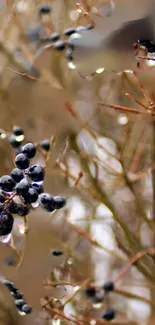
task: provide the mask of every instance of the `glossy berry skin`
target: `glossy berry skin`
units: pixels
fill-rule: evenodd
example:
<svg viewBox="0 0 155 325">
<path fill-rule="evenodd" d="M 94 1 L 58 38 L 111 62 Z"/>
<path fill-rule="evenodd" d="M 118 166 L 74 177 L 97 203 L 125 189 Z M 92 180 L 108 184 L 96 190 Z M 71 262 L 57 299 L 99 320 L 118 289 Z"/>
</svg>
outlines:
<svg viewBox="0 0 155 325">
<path fill-rule="evenodd" d="M 68 28 L 64 30 L 63 35 L 68 36 L 69 36 L 76 32 L 76 29 L 74 28 Z"/>
<path fill-rule="evenodd" d="M 22 170 L 24 170 L 28 168 L 29 166 L 29 160 L 27 156 L 25 154 L 21 153 L 17 155 L 15 159 L 15 163 L 18 168 Z"/>
<path fill-rule="evenodd" d="M 9 142 L 13 148 L 17 148 L 20 147 L 21 144 L 22 143 L 16 140 L 16 136 L 15 135 L 11 135 L 8 140 L 9 140 Z"/>
<path fill-rule="evenodd" d="M 44 139 L 44 140 L 40 142 L 40 145 L 42 149 L 48 152 L 50 149 L 50 140 L 48 139 Z"/>
<path fill-rule="evenodd" d="M 36 202 L 38 198 L 38 194 L 36 190 L 33 188 L 29 188 L 29 189 L 25 195 L 23 196 L 24 198 L 24 203 L 28 203 L 30 204 Z"/>
<path fill-rule="evenodd" d="M 0 180 L 0 185 L 1 189 L 7 192 L 11 192 L 14 188 L 15 187 L 15 183 L 14 179 L 10 176 L 9 175 L 5 175 L 1 177 Z"/>
<path fill-rule="evenodd" d="M 66 201 L 63 197 L 59 196 L 54 196 L 53 199 L 54 203 L 53 201 L 53 208 L 55 209 L 59 209 L 63 208 L 66 204 Z"/>
<path fill-rule="evenodd" d="M 23 307 L 25 303 L 23 299 L 16 299 L 15 302 L 16 307 L 20 310 L 22 310 L 22 306 Z"/>
<path fill-rule="evenodd" d="M 60 40 L 61 41 L 58 41 L 54 44 L 53 49 L 57 51 L 63 51 L 65 49 L 66 45 L 66 43 L 65 42 Z"/>
<path fill-rule="evenodd" d="M 3 191 L 0 191 L 0 203 L 4 203 L 6 199 Z"/>
<path fill-rule="evenodd" d="M 116 315 L 116 313 L 115 309 L 111 308 L 108 308 L 104 313 L 102 317 L 105 321 L 110 321 L 114 319 Z"/>
<path fill-rule="evenodd" d="M 17 289 L 15 287 L 13 282 L 5 279 L 3 282 L 3 284 L 7 287 L 9 291 L 14 292 L 16 292 Z"/>
<path fill-rule="evenodd" d="M 22 307 L 21 311 L 25 313 L 26 314 L 30 314 L 32 311 L 32 307 L 26 304 L 25 303 Z"/>
<path fill-rule="evenodd" d="M 26 179 L 22 179 L 16 186 L 16 188 L 15 188 L 18 195 L 20 195 L 25 196 L 29 189 L 31 185 Z"/>
<path fill-rule="evenodd" d="M 17 205 L 13 202 L 11 202 L 9 206 L 8 211 L 12 214 L 16 214 Z"/>
<path fill-rule="evenodd" d="M 103 286 L 103 289 L 106 293 L 114 290 L 114 285 L 113 281 L 106 281 Z"/>
<path fill-rule="evenodd" d="M 11 294 L 14 298 L 14 299 L 18 300 L 23 298 L 23 296 L 16 288 L 16 291 L 15 292 L 11 292 Z"/>
<path fill-rule="evenodd" d="M 36 153 L 36 148 L 34 144 L 32 143 L 28 143 L 22 147 L 22 153 L 24 154 L 30 159 L 34 157 L 35 157 Z"/>
<path fill-rule="evenodd" d="M 43 181 L 44 177 L 44 170 L 42 166 L 38 165 L 33 165 L 33 166 L 29 168 L 28 175 L 31 179 L 32 180 L 36 182 Z"/>
<path fill-rule="evenodd" d="M 38 11 L 40 15 L 49 14 L 50 14 L 52 9 L 50 5 L 46 4 L 42 4 L 44 5 L 40 5 L 38 8 Z"/>
<path fill-rule="evenodd" d="M 59 40 L 60 38 L 60 34 L 55 32 L 53 33 L 49 36 L 47 40 L 50 42 L 55 42 Z"/>
<path fill-rule="evenodd" d="M 13 129 L 13 134 L 16 136 L 24 135 L 24 132 L 22 128 L 18 126 L 14 126 Z"/>
<path fill-rule="evenodd" d="M 87 297 L 91 298 L 95 298 L 96 293 L 96 289 L 92 287 L 87 287 L 89 288 L 85 288 L 84 292 L 87 296 Z"/>
<path fill-rule="evenodd" d="M 43 207 L 46 211 L 51 212 L 54 210 L 53 205 L 54 201 L 52 195 L 51 195 L 47 193 L 42 193 L 40 196 L 40 201 Z"/>
<path fill-rule="evenodd" d="M 52 255 L 57 257 L 63 255 L 64 254 L 63 251 L 59 250 L 60 249 L 56 249 L 52 251 Z"/>
<path fill-rule="evenodd" d="M 16 183 L 20 182 L 24 177 L 23 171 L 22 170 L 18 168 L 14 168 L 11 173 L 11 177 L 13 178 Z"/>
<path fill-rule="evenodd" d="M 2 212 L 0 216 L 0 236 L 4 236 L 10 234 L 12 230 L 13 226 L 14 220 L 11 214 L 11 213 L 6 212 Z"/>
<path fill-rule="evenodd" d="M 43 188 L 42 184 L 38 184 L 34 182 L 32 183 L 31 184 L 32 188 L 33 188 L 38 192 L 36 193 L 40 194 L 44 192 L 44 188 Z"/>
<path fill-rule="evenodd" d="M 30 211 L 30 207 L 29 206 L 19 205 L 18 205 L 16 209 L 16 213 L 20 216 L 22 217 L 23 216 L 29 215 L 28 214 Z"/>
</svg>

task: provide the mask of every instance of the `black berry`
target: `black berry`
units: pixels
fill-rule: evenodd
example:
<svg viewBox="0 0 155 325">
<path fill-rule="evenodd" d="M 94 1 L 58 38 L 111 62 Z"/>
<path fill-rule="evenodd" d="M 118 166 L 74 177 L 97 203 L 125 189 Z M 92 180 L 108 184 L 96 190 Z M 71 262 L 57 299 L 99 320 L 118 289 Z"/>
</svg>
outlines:
<svg viewBox="0 0 155 325">
<path fill-rule="evenodd" d="M 109 292 L 114 290 L 114 285 L 113 281 L 106 281 L 103 286 L 103 290 L 106 292 Z"/>
<path fill-rule="evenodd" d="M 84 293 L 90 298 L 94 298 L 96 293 L 96 289 L 92 287 L 89 287 L 84 289 Z"/>
<path fill-rule="evenodd" d="M 5 175 L 1 177 L 0 180 L 0 185 L 1 189 L 7 192 L 11 192 L 14 188 L 15 187 L 15 183 L 14 179 L 10 176 L 9 175 Z"/>
<path fill-rule="evenodd" d="M 22 307 L 21 311 L 22 309 L 22 313 L 23 312 L 26 314 L 30 314 L 32 311 L 32 307 L 26 304 L 25 303 Z"/>
<path fill-rule="evenodd" d="M 17 168 L 14 168 L 11 173 L 11 176 L 17 184 L 19 182 L 24 178 L 24 175 L 21 169 Z"/>
<path fill-rule="evenodd" d="M 66 43 L 65 42 L 60 40 L 61 41 L 58 41 L 54 44 L 53 49 L 57 51 L 63 51 L 65 49 L 66 45 Z"/>
<path fill-rule="evenodd" d="M 4 192 L 2 191 L 0 191 L 0 203 L 4 203 L 6 199 L 5 196 Z"/>
<path fill-rule="evenodd" d="M 59 250 L 60 249 L 56 249 L 52 251 L 52 255 L 58 257 L 56 256 L 60 256 L 64 254 L 63 251 Z"/>
<path fill-rule="evenodd" d="M 76 29 L 74 28 L 68 28 L 64 30 L 63 34 L 67 36 L 69 36 L 76 32 Z"/>
<path fill-rule="evenodd" d="M 16 136 L 15 135 L 11 135 L 8 140 L 9 140 L 9 142 L 13 148 L 17 148 L 20 147 L 21 144 L 22 143 L 16 140 Z"/>
<path fill-rule="evenodd" d="M 9 206 L 8 209 L 9 212 L 13 214 L 17 214 L 16 213 L 17 206 L 16 203 L 15 203 L 12 201 Z"/>
<path fill-rule="evenodd" d="M 28 175 L 32 180 L 36 182 L 43 181 L 44 177 L 44 171 L 43 167 L 42 167 L 39 165 L 33 165 L 33 166 L 29 168 Z"/>
<path fill-rule="evenodd" d="M 43 207 L 46 211 L 51 212 L 54 210 L 53 204 L 54 202 L 52 195 L 51 195 L 47 193 L 44 193 L 40 195 L 40 201 Z"/>
<path fill-rule="evenodd" d="M 36 193 L 40 194 L 44 192 L 44 189 L 42 185 L 43 184 L 39 184 L 34 182 L 32 183 L 31 184 L 32 188 L 33 188 L 38 192 Z"/>
<path fill-rule="evenodd" d="M 16 188 L 15 188 L 18 195 L 20 195 L 25 196 L 29 189 L 31 185 L 26 179 L 22 179 L 16 186 Z"/>
<path fill-rule="evenodd" d="M 12 230 L 13 226 L 14 220 L 11 214 L 11 213 L 6 212 L 2 212 L 0 216 L 0 236 L 4 236 L 10 234 Z"/>
<path fill-rule="evenodd" d="M 13 128 L 13 132 L 15 136 L 19 136 L 24 135 L 24 132 L 22 128 L 18 126 L 14 126 Z"/>
<path fill-rule="evenodd" d="M 60 209 L 64 207 L 66 203 L 66 201 L 63 197 L 59 196 L 54 196 L 53 199 L 53 208 L 56 209 Z"/>
<path fill-rule="evenodd" d="M 38 194 L 36 190 L 33 188 L 29 188 L 25 195 L 23 196 L 24 198 L 24 203 L 30 203 L 28 204 L 36 202 L 38 198 Z"/>
<path fill-rule="evenodd" d="M 51 13 L 52 7 L 51 6 L 47 4 L 42 4 L 44 5 L 40 5 L 38 8 L 38 11 L 40 15 L 49 14 Z"/>
<path fill-rule="evenodd" d="M 40 142 L 40 144 L 41 148 L 46 151 L 48 152 L 50 149 L 50 140 L 48 139 L 46 139 Z"/>
<path fill-rule="evenodd" d="M 16 213 L 20 216 L 24 216 L 28 215 L 29 211 L 30 211 L 30 207 L 25 205 L 26 206 L 22 205 L 18 205 L 16 209 Z"/>
<path fill-rule="evenodd" d="M 25 154 L 21 153 L 17 155 L 15 159 L 15 163 L 18 168 L 23 170 L 28 168 L 29 166 L 29 160 L 27 156 Z"/>
<path fill-rule="evenodd" d="M 53 33 L 49 36 L 47 40 L 51 42 L 55 42 L 59 40 L 60 38 L 60 34 L 55 32 Z"/>
<path fill-rule="evenodd" d="M 108 308 L 104 313 L 102 317 L 104 320 L 109 321 L 113 320 L 114 319 L 116 315 L 116 311 L 112 308 Z"/>
<path fill-rule="evenodd" d="M 30 159 L 34 157 L 35 157 L 36 152 L 36 148 L 34 144 L 32 143 L 28 143 L 22 147 L 22 153 L 23 153 Z"/>
<path fill-rule="evenodd" d="M 15 292 L 11 292 L 11 295 L 17 300 L 24 298 L 23 297 L 23 296 L 17 289 Z"/>
<path fill-rule="evenodd" d="M 4 280 L 3 283 L 11 292 L 15 292 L 16 290 L 16 289 L 13 282 L 8 280 Z"/>
<path fill-rule="evenodd" d="M 22 310 L 22 306 L 23 307 L 25 303 L 23 299 L 16 299 L 15 302 L 16 307 L 20 310 Z"/>
</svg>

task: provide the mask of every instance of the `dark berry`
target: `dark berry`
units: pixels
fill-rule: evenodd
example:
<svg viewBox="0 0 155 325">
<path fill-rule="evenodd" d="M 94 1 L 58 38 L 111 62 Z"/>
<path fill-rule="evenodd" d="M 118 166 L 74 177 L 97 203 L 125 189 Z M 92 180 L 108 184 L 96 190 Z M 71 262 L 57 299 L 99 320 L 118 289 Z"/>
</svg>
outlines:
<svg viewBox="0 0 155 325">
<path fill-rule="evenodd" d="M 18 300 L 23 298 L 23 296 L 18 290 L 15 292 L 11 292 L 11 294 L 14 298 L 14 299 Z"/>
<path fill-rule="evenodd" d="M 42 193 L 40 196 L 40 201 L 43 207 L 46 211 L 51 212 L 54 210 L 53 205 L 54 201 L 52 195 L 51 195 L 47 193 Z"/>
<path fill-rule="evenodd" d="M 16 307 L 20 310 L 22 310 L 22 306 L 23 307 L 25 303 L 23 299 L 16 299 L 15 302 Z"/>
<path fill-rule="evenodd" d="M 15 188 L 18 195 L 20 195 L 25 196 L 29 189 L 31 185 L 26 179 L 22 179 L 16 186 L 16 188 Z"/>
<path fill-rule="evenodd" d="M 55 32 L 53 33 L 49 36 L 47 40 L 51 42 L 55 42 L 59 40 L 60 38 L 60 34 Z"/>
<path fill-rule="evenodd" d="M 60 256 L 64 254 L 63 251 L 59 250 L 60 249 L 56 249 L 52 251 L 52 255 L 58 257 L 56 256 Z"/>
<path fill-rule="evenodd" d="M 66 45 L 66 43 L 65 42 L 60 40 L 61 41 L 58 41 L 54 44 L 53 49 L 57 51 L 63 51 L 65 49 Z"/>
<path fill-rule="evenodd" d="M 38 11 L 40 15 L 49 14 L 51 13 L 52 7 L 49 5 L 47 4 L 43 4 L 38 7 Z"/>
<path fill-rule="evenodd" d="M 85 26 L 80 26 L 76 27 L 76 28 L 75 32 L 78 33 L 85 30 L 86 29 Z"/>
<path fill-rule="evenodd" d="M 16 289 L 13 282 L 8 280 L 4 280 L 3 283 L 11 292 L 15 292 L 16 290 Z"/>
<path fill-rule="evenodd" d="M 50 149 L 50 140 L 48 139 L 46 139 L 40 142 L 40 144 L 41 148 L 48 152 Z"/>
<path fill-rule="evenodd" d="M 109 321 L 113 320 L 115 318 L 116 312 L 113 308 L 108 308 L 104 313 L 102 317 L 104 320 Z"/>
<path fill-rule="evenodd" d="M 32 188 L 33 188 L 38 192 L 36 193 L 40 194 L 44 192 L 44 188 L 43 188 L 42 184 L 38 184 L 34 182 L 35 183 L 31 183 Z"/>
<path fill-rule="evenodd" d="M 113 281 L 106 281 L 103 286 L 103 290 L 106 292 L 109 292 L 114 290 L 114 285 Z"/>
<path fill-rule="evenodd" d="M 24 203 L 30 203 L 28 204 L 36 202 L 38 198 L 38 194 L 36 190 L 33 188 L 29 188 L 29 189 L 23 197 L 24 197 Z"/>
<path fill-rule="evenodd" d="M 6 212 L 2 212 L 0 216 L 0 236 L 4 236 L 10 234 L 12 230 L 13 226 L 14 220 L 11 214 L 11 213 Z"/>
<path fill-rule="evenodd" d="M 16 140 L 16 136 L 15 135 L 11 135 L 8 140 L 9 140 L 9 142 L 13 148 L 17 148 L 20 147 L 21 144 L 22 143 Z"/>
<path fill-rule="evenodd" d="M 0 213 L 3 212 L 4 208 L 4 204 L 2 203 L 0 203 Z"/>
<path fill-rule="evenodd" d="M 4 192 L 2 191 L 0 191 L 0 203 L 4 203 L 6 199 L 5 196 Z"/>
<path fill-rule="evenodd" d="M 21 153 L 17 155 L 15 159 L 15 163 L 18 168 L 23 170 L 28 168 L 29 166 L 29 160 L 27 156 L 25 154 Z"/>
<path fill-rule="evenodd" d="M 0 185 L 1 189 L 7 192 L 11 192 L 14 188 L 15 187 L 15 183 L 14 179 L 10 176 L 9 175 L 5 175 L 1 177 L 0 180 Z"/>
<path fill-rule="evenodd" d="M 30 211 L 30 207 L 25 205 L 18 205 L 16 209 L 16 213 L 20 216 L 24 216 L 28 215 L 29 211 Z"/>
<path fill-rule="evenodd" d="M 14 126 L 13 128 L 13 132 L 15 136 L 19 136 L 24 135 L 24 132 L 22 128 L 18 126 Z"/>
<path fill-rule="evenodd" d="M 72 61 L 73 59 L 73 49 L 72 48 L 68 48 L 66 51 L 66 58 L 68 61 Z"/>
<path fill-rule="evenodd" d="M 11 176 L 17 184 L 19 182 L 24 178 L 24 175 L 21 169 L 17 168 L 14 168 L 11 173 Z"/>
<path fill-rule="evenodd" d="M 36 153 L 36 148 L 34 144 L 32 143 L 28 143 L 22 147 L 22 153 L 24 154 L 30 159 L 34 157 L 35 157 Z"/>
<path fill-rule="evenodd" d="M 32 180 L 36 182 L 43 181 L 44 177 L 44 170 L 42 166 L 38 165 L 33 165 L 33 166 L 29 168 L 28 175 Z"/>
<path fill-rule="evenodd" d="M 63 34 L 67 36 L 69 36 L 76 32 L 76 29 L 74 28 L 68 28 L 64 30 Z"/>
<path fill-rule="evenodd" d="M 53 201 L 53 208 L 56 209 L 60 209 L 64 207 L 66 203 L 66 201 L 63 197 L 59 196 L 54 196 L 53 199 L 54 203 Z"/>
<path fill-rule="evenodd" d="M 8 209 L 9 212 L 13 214 L 16 214 L 17 205 L 12 201 L 9 206 Z"/>
<path fill-rule="evenodd" d="M 84 289 L 84 293 L 88 296 L 86 297 L 93 298 L 94 298 L 96 293 L 96 289 L 92 287 L 88 287 Z"/>
<path fill-rule="evenodd" d="M 32 311 L 32 307 L 26 304 L 25 303 L 22 307 L 21 311 L 22 309 L 22 313 L 23 312 L 26 314 L 30 314 Z"/>
</svg>

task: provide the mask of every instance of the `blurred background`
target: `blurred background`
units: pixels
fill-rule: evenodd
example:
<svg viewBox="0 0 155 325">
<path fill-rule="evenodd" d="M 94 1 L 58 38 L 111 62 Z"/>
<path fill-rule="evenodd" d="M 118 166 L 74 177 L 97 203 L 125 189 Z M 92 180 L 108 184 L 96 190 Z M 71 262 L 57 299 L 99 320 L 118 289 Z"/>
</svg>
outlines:
<svg viewBox="0 0 155 325">
<path fill-rule="evenodd" d="M 58 325 L 72 322 L 52 312 L 54 308 L 69 317 L 88 317 L 91 325 L 97 324 L 96 318 L 101 319 L 104 310 L 109 306 L 116 309 L 116 324 L 154 324 L 155 293 L 154 295 L 155 277 L 154 251 L 150 253 L 149 248 L 155 246 L 155 144 L 154 103 L 155 59 L 153 49 L 150 54 L 145 47 L 136 50 L 132 45 L 140 39 L 154 41 L 154 0 L 82 0 L 77 7 L 75 0 L 53 0 L 49 1 L 29 0 L 0 0 L 0 129 L 10 133 L 14 125 L 20 125 L 25 131 L 25 142 L 37 143 L 46 138 L 56 137 L 52 147 L 46 169 L 45 190 L 53 195 L 61 195 L 67 199 L 67 206 L 60 212 L 51 214 L 38 209 L 28 215 L 29 232 L 24 234 L 22 218 L 16 218 L 10 244 L 0 242 L 0 274 L 12 281 L 24 294 L 25 300 L 34 308 L 31 315 L 23 317 L 17 313 L 13 300 L 5 288 L 1 284 L 0 303 L 0 325 L 15 324 Z M 116 283 L 119 292 L 112 292 L 105 300 L 102 290 L 98 290 L 98 300 L 92 301 L 82 292 L 89 281 L 100 288 L 106 280 L 113 280 L 119 276 L 122 269 L 137 253 L 146 251 L 142 256 Z M 13 167 L 14 152 L 2 130 L 0 134 L 0 169 L 1 175 L 9 173 Z M 65 50 L 58 50 L 49 37 L 57 32 L 61 40 L 65 42 Z M 51 11 L 47 14 L 39 14 L 40 5 L 51 6 Z M 44 164 L 44 157 L 39 152 L 34 162 Z M 52 256 L 52 249 L 60 249 L 63 253 L 60 257 Z M 45 311 L 41 305 L 50 297 L 52 302 Z M 74 28 L 73 36 L 67 36 L 64 31 L 68 28 Z M 67 281 L 68 285 L 51 285 Z M 85 26 L 80 31 L 77 26 Z M 87 29 L 88 25 L 94 28 Z M 43 284 L 48 281 L 48 286 Z"/>
</svg>

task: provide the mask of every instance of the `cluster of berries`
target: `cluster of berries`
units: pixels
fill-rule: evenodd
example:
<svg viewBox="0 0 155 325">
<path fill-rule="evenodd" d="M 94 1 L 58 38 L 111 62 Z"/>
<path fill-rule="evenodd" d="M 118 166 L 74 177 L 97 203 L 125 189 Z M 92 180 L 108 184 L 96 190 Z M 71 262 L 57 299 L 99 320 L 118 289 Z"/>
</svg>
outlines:
<svg viewBox="0 0 155 325">
<path fill-rule="evenodd" d="M 30 166 L 30 160 L 35 157 L 37 150 L 37 146 L 32 143 L 28 143 L 22 146 L 21 144 L 23 140 L 23 130 L 18 127 L 14 127 L 12 135 L 8 137 L 10 143 L 14 148 L 18 149 L 14 162 L 17 167 L 12 170 L 10 175 L 3 175 L 0 179 L 0 236 L 5 236 L 11 233 L 13 226 L 14 220 L 13 215 L 17 215 L 22 217 L 27 216 L 31 209 L 41 206 L 45 211 L 51 212 L 57 209 L 60 209 L 64 207 L 66 202 L 64 198 L 60 196 L 53 196 L 50 194 L 44 192 L 43 184 L 45 173 L 45 168 L 37 164 Z M 49 151 L 50 147 L 50 140 L 43 140 L 39 145 L 45 152 Z"/>
<path fill-rule="evenodd" d="M 94 28 L 95 27 L 91 24 L 89 24 L 85 26 L 79 26 L 75 28 L 68 28 L 64 30 L 62 34 L 58 33 L 55 32 L 50 35 L 46 37 L 43 37 L 40 41 L 44 43 L 45 44 L 52 44 L 55 51 L 62 51 L 66 50 L 66 57 L 67 61 L 71 62 L 73 61 L 74 41 L 75 40 L 81 37 L 80 33 Z M 49 4 L 39 5 L 38 11 L 40 16 L 45 15 L 49 15 L 51 12 L 51 6 L 47 5 Z M 63 38 L 61 41 L 61 37 Z M 67 37 L 68 39 L 65 38 Z"/>
<path fill-rule="evenodd" d="M 4 280 L 3 283 L 7 288 L 10 292 L 12 296 L 15 300 L 15 304 L 19 313 L 23 315 L 27 315 L 31 313 L 32 311 L 32 307 L 26 304 L 24 300 L 23 301 L 23 296 L 19 291 L 14 285 L 14 283 L 8 280 Z"/>
<path fill-rule="evenodd" d="M 87 296 L 88 297 L 92 299 L 96 302 L 103 302 L 104 299 L 102 295 L 99 295 L 99 293 L 96 289 L 95 287 L 86 287 L 84 291 Z M 116 312 L 114 308 L 110 307 L 104 311 L 102 318 L 106 321 L 110 321 L 114 319 L 116 315 Z M 104 292 L 104 295 L 106 295 L 114 290 L 114 285 L 113 281 L 106 281 L 103 286 L 102 288 Z M 100 300 L 98 299 L 100 296 Z"/>
</svg>

